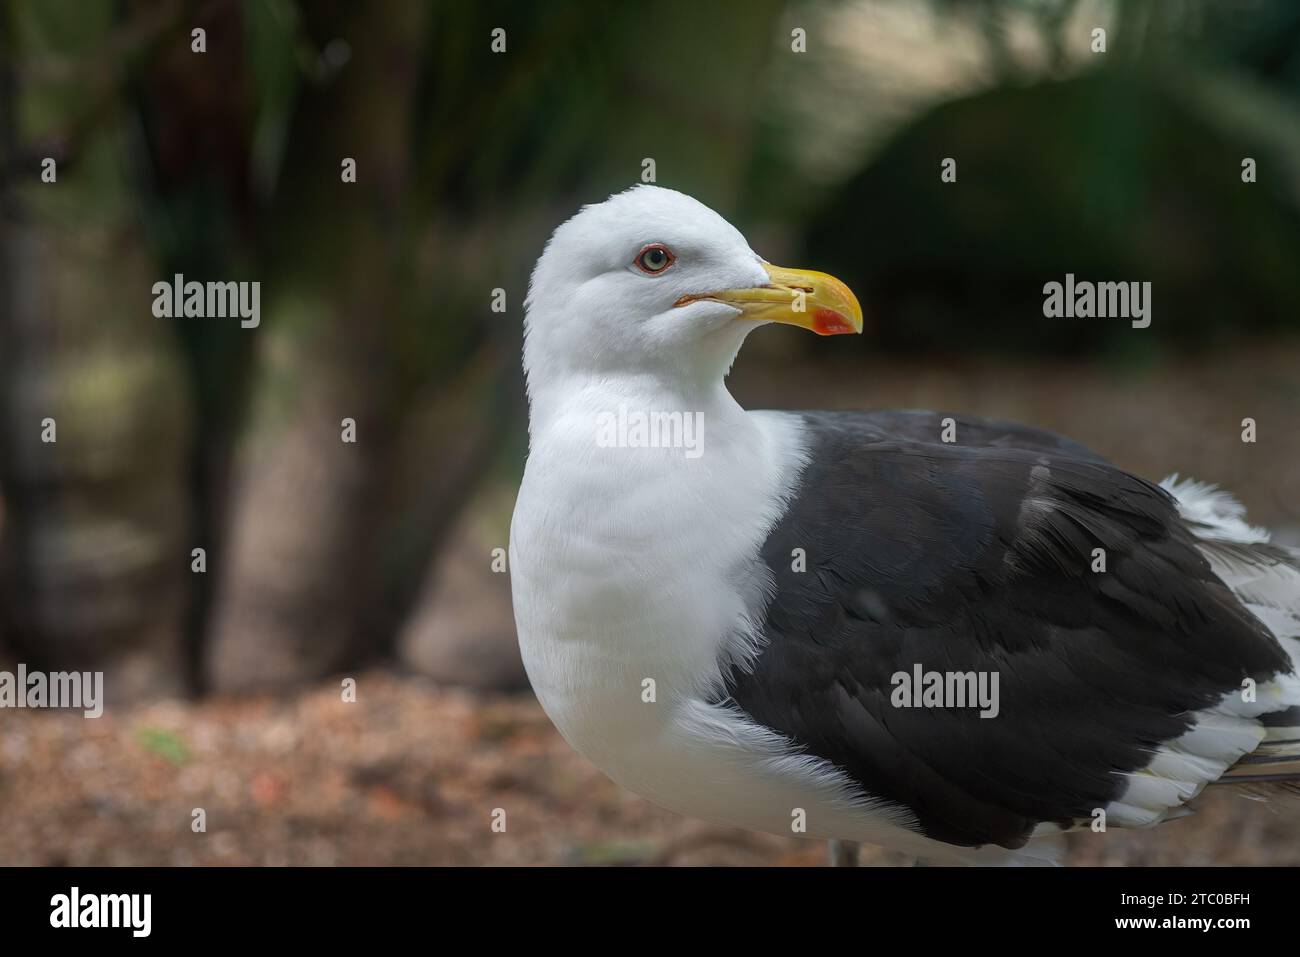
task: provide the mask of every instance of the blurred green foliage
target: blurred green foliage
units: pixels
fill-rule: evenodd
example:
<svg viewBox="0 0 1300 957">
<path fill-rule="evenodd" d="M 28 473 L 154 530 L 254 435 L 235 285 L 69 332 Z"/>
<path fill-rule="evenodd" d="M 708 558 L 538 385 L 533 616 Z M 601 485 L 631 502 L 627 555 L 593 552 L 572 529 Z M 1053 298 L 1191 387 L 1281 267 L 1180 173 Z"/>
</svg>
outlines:
<svg viewBox="0 0 1300 957">
<path fill-rule="evenodd" d="M 842 188 L 807 230 L 808 257 L 848 280 L 869 302 L 876 344 L 887 349 L 1082 352 L 1150 348 L 1152 340 L 1184 346 L 1213 346 L 1230 337 L 1300 328 L 1300 287 L 1293 278 L 1300 256 L 1300 191 L 1289 167 L 1298 157 L 1264 127 L 1246 142 L 1229 133 L 1194 83 L 1166 73 L 1112 69 L 1049 84 L 997 90 L 944 106 L 915 122 Z M 1152 282 L 1152 326 L 1137 336 L 1122 319 L 1042 319 L 1043 283 L 1062 280 L 1070 272 L 1079 280 Z M 938 172 L 942 157 L 958 158 L 958 183 L 942 183 Z M 1258 162 L 1260 182 L 1243 184 L 1241 162 L 1248 155 Z"/>
<path fill-rule="evenodd" d="M 157 727 L 145 727 L 137 730 L 136 737 L 139 744 L 147 750 L 173 765 L 182 766 L 190 762 L 192 755 L 184 740 L 172 732 Z"/>
<path fill-rule="evenodd" d="M 1097 353 L 1140 358 L 1162 348 L 1210 348 L 1247 336 L 1300 330 L 1300 286 L 1293 280 L 1300 257 L 1300 5 L 1282 0 L 1234 4 L 1202 0 L 1094 5 L 1115 14 L 1105 54 L 1093 54 L 1080 69 L 1062 70 L 1063 30 L 1082 5 L 1068 2 L 947 2 L 934 5 L 951 18 L 974 17 L 987 40 L 996 83 L 920 113 L 826 198 L 803 232 L 807 256 L 858 287 L 874 319 L 872 350 Z M 1137 335 L 1116 319 L 1042 319 L 1043 285 L 1070 273 L 1085 281 L 1150 281 L 1153 285 L 1153 326 Z M 1046 70 L 1019 64 L 1006 39 L 1010 15 L 1032 13 L 1054 56 Z M 941 183 L 938 166 L 945 156 L 958 159 L 958 183 Z M 1242 182 L 1242 160 L 1256 160 L 1258 182 Z"/>
</svg>

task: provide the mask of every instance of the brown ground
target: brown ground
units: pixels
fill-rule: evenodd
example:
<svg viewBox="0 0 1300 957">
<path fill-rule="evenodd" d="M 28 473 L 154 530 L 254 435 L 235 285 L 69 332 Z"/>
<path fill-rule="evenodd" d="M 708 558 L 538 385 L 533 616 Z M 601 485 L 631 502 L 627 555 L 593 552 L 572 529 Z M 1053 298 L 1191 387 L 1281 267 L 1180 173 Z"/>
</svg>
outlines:
<svg viewBox="0 0 1300 957">
<path fill-rule="evenodd" d="M 195 704 L 168 702 L 109 709 L 100 720 L 46 712 L 0 711 L 0 864 L 673 864 L 816 865 L 826 857 L 820 842 L 745 833 L 685 820 L 622 791 L 567 747 L 529 695 L 493 696 L 441 688 L 421 678 L 375 670 L 358 676 L 358 702 L 343 703 L 337 683 L 278 698 L 214 699 Z M 934 364 L 883 362 L 842 375 L 785 368 L 777 347 L 740 364 L 734 390 L 749 406 L 820 407 L 920 406 L 998 415 L 1060 429 L 1149 478 L 1178 470 L 1227 485 L 1248 504 L 1253 518 L 1300 542 L 1300 348 L 1293 344 L 1180 360 L 1138 374 L 1101 366 L 1005 362 Z M 1213 788 L 1200 814 L 1147 831 L 1073 835 L 1067 861 L 1078 864 L 1300 864 L 1300 804 L 1278 811 Z M 1243 446 L 1239 422 L 1246 415 L 1259 421 L 1259 443 Z M 190 830 L 194 808 L 206 810 L 207 833 Z M 868 863 L 908 863 L 897 855 L 870 851 Z M 495 807 L 506 812 L 506 832 L 490 829 Z M 504 526 L 486 534 L 503 541 Z"/>
<path fill-rule="evenodd" d="M 613 784 L 567 747 L 530 696 L 486 697 L 434 687 L 423 679 L 377 671 L 359 676 L 357 703 L 344 703 L 336 686 L 280 698 L 218 699 L 191 706 L 170 702 L 108 711 L 96 721 L 65 713 L 7 712 L 0 752 L 0 864 L 44 865 L 331 864 L 363 865 L 666 864 L 819 865 L 826 859 L 823 843 L 708 826 L 662 811 Z M 1150 831 L 1074 835 L 1068 861 L 1091 864 L 1300 864 L 1300 813 L 1288 818 L 1225 792 L 1213 795 L 1204 812 Z M 898 855 L 868 851 L 865 863 L 908 863 Z M 207 833 L 191 831 L 193 808 L 207 811 Z M 490 829 L 495 807 L 507 814 L 504 834 Z"/>
</svg>

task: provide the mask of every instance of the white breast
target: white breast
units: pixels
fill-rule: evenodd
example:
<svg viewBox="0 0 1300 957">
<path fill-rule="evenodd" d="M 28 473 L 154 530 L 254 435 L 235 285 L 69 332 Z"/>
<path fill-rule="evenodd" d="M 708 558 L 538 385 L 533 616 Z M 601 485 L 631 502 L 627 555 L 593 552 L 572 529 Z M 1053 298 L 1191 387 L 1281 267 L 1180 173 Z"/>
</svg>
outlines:
<svg viewBox="0 0 1300 957">
<path fill-rule="evenodd" d="M 809 834 L 907 846 L 915 835 L 897 830 L 907 813 L 873 807 L 845 776 L 822 760 L 796 753 L 788 740 L 747 720 L 736 708 L 718 703 L 726 666 L 757 651 L 755 623 L 765 604 L 766 571 L 757 559 L 761 544 L 781 512 L 806 456 L 800 419 L 776 413 L 744 413 L 723 390 L 703 409 L 703 454 L 691 460 L 679 449 L 600 448 L 593 439 L 593 412 L 610 405 L 598 396 L 575 400 L 535 435 L 512 524 L 510 557 L 515 613 L 524 662 L 542 706 L 570 744 L 619 783 L 663 806 L 687 815 L 787 835 L 801 815 Z"/>
</svg>

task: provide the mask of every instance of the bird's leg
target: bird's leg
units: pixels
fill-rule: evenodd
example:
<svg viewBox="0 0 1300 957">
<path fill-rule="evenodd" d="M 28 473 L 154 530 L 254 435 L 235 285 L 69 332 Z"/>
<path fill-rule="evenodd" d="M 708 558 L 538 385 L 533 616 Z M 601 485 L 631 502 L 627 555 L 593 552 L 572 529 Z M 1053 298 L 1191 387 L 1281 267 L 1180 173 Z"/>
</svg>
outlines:
<svg viewBox="0 0 1300 957">
<path fill-rule="evenodd" d="M 851 841 L 842 841 L 833 839 L 828 842 L 829 860 L 829 865 L 833 867 L 857 867 L 859 863 L 860 843 Z"/>
</svg>

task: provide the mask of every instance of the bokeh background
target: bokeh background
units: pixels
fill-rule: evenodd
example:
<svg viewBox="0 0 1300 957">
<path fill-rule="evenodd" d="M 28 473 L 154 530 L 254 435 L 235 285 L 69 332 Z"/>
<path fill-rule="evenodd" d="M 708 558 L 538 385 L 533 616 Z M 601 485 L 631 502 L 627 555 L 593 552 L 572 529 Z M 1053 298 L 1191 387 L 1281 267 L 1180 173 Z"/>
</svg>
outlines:
<svg viewBox="0 0 1300 957">
<path fill-rule="evenodd" d="M 0 0 L 0 666 L 105 671 L 109 706 L 99 721 L 61 712 L 0 711 L 0 864 L 281 863 L 821 863 L 821 845 L 686 822 L 620 790 L 565 747 L 529 694 L 514 642 L 508 575 L 494 572 L 527 447 L 519 336 L 528 272 L 550 230 L 579 207 L 638 181 L 649 157 L 659 184 L 690 192 L 735 222 L 768 260 L 835 272 L 857 291 L 869 315 L 866 336 L 825 340 L 775 328 L 751 337 L 730 382 L 749 407 L 923 407 L 1015 418 L 1065 432 L 1151 479 L 1176 471 L 1230 487 L 1282 540 L 1300 544 L 1300 11 L 1292 0 L 968 0 L 750 0 L 744 3 L 460 2 Z M 1300 863 L 1300 816 L 1214 793 L 1201 814 L 1154 831 L 1073 838 L 1072 863 Z M 1042 317 L 1042 285 L 1070 272 L 1082 279 L 1152 282 L 1153 324 Z M 262 282 L 262 322 L 153 318 L 151 286 L 173 277 Z M 943 158 L 957 159 L 957 183 L 940 182 Z M 342 418 L 357 421 L 357 443 L 340 442 Z M 490 831 L 492 809 L 507 810 L 507 833 Z M 1244 417 L 1257 420 L 1258 442 L 1240 441 Z M 40 441 L 45 417 L 57 420 L 57 443 Z M 342 159 L 356 160 L 357 183 L 341 182 Z M 41 182 L 43 159 L 57 161 L 57 182 Z M 196 807 L 207 811 L 207 833 L 190 830 Z M 1244 158 L 1257 161 L 1257 182 L 1241 181 Z M 505 29 L 506 52 L 491 51 L 493 29 Z"/>
</svg>

